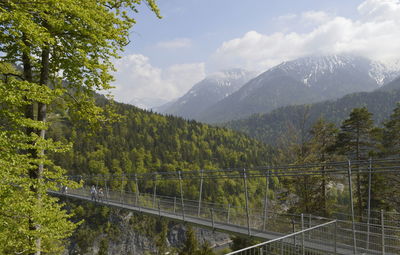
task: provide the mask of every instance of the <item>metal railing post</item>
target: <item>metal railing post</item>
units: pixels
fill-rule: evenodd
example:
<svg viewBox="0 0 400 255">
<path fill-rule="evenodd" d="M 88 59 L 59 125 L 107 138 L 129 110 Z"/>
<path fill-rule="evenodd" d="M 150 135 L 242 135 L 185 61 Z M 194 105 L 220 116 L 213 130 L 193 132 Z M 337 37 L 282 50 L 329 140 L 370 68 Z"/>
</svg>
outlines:
<svg viewBox="0 0 400 255">
<path fill-rule="evenodd" d="M 121 199 L 122 205 L 124 205 L 123 190 L 124 188 L 123 185 L 124 187 L 123 182 L 123 176 L 121 173 Z"/>
<path fill-rule="evenodd" d="M 160 200 L 158 200 L 158 208 L 159 216 L 161 216 L 161 211 L 160 204 Z"/>
<path fill-rule="evenodd" d="M 305 255 L 304 239 L 304 232 L 301 233 L 302 242 L 301 240 L 302 251 L 302 255 Z M 301 229 L 303 232 L 304 228 L 304 216 L 305 215 L 301 214 Z"/>
<path fill-rule="evenodd" d="M 246 208 L 247 223 L 248 233 L 249 237 L 251 235 L 250 224 L 249 208 L 248 205 L 248 197 L 247 182 L 246 171 L 247 170 L 243 169 L 244 186 L 245 192 Z"/>
<path fill-rule="evenodd" d="M 337 253 L 337 220 L 335 221 L 334 230 L 334 254 L 336 255 Z"/>
<path fill-rule="evenodd" d="M 264 200 L 264 205 L 263 222 L 263 231 L 265 231 L 266 227 L 267 216 L 268 204 L 268 199 L 269 183 L 269 170 L 267 170 L 266 179 L 266 188 Z"/>
<path fill-rule="evenodd" d="M 381 210 L 381 243 L 382 243 L 381 247 L 382 251 L 382 255 L 386 254 L 385 253 L 385 236 L 384 225 L 385 227 L 384 220 L 384 212 L 385 211 Z"/>
<path fill-rule="evenodd" d="M 353 254 L 356 254 L 356 249 L 357 251 L 356 245 L 357 247 L 356 240 L 355 223 L 354 214 L 354 210 L 353 197 L 352 188 L 351 169 L 351 163 L 349 159 L 348 162 L 348 179 L 349 187 L 350 205 L 352 221 L 352 225 L 353 241 Z"/>
<path fill-rule="evenodd" d="M 108 178 L 104 177 L 105 181 L 105 194 L 107 202 L 109 203 L 109 192 L 107 184 L 107 179 Z"/>
<path fill-rule="evenodd" d="M 372 160 L 370 157 L 369 161 L 369 165 L 368 182 L 368 192 L 367 211 L 367 233 L 366 248 L 368 251 L 369 247 L 370 231 L 370 223 L 371 201 L 371 190 L 372 172 Z"/>
<path fill-rule="evenodd" d="M 174 215 L 176 212 L 176 197 L 174 197 L 174 202 L 173 209 Z"/>
<path fill-rule="evenodd" d="M 199 198 L 198 205 L 198 209 L 197 216 L 200 217 L 201 211 L 201 202 L 202 196 L 203 180 L 203 170 L 201 170 L 201 174 L 200 187 Z"/>
<path fill-rule="evenodd" d="M 211 213 L 212 227 L 214 231 L 214 210 L 215 209 L 211 208 Z"/>
<path fill-rule="evenodd" d="M 227 222 L 229 225 L 230 221 L 230 209 L 231 205 L 229 203 L 228 205 L 227 218 Z"/>
<path fill-rule="evenodd" d="M 135 200 L 135 204 L 139 209 L 140 212 L 140 194 L 138 182 L 137 176 L 135 173 L 135 179 L 136 189 Z"/>
<path fill-rule="evenodd" d="M 312 226 L 312 216 L 310 212 L 309 217 L 309 222 L 308 227 L 311 228 Z M 308 235 L 308 239 L 311 240 L 311 232 L 309 232 Z"/>
<path fill-rule="evenodd" d="M 153 193 L 153 208 L 155 208 L 156 204 L 156 198 L 157 182 L 157 177 L 155 172 L 154 176 L 154 180 Z"/>
<path fill-rule="evenodd" d="M 292 233 L 295 233 L 295 221 L 293 217 L 291 222 L 292 224 Z M 296 245 L 296 235 L 293 235 L 293 244 L 295 248 Z"/>
<path fill-rule="evenodd" d="M 185 220 L 185 213 L 184 208 L 183 193 L 182 182 L 181 173 L 180 171 L 178 172 L 179 178 L 180 188 L 181 200 L 182 214 L 182 218 L 184 222 Z"/>
</svg>

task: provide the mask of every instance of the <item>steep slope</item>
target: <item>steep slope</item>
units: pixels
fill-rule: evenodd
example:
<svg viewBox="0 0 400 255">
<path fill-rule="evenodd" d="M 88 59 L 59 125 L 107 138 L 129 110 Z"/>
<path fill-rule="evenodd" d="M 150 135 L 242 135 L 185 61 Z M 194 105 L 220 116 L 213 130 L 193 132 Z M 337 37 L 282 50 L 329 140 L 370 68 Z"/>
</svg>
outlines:
<svg viewBox="0 0 400 255">
<path fill-rule="evenodd" d="M 164 116 L 146 111 L 127 104 L 115 103 L 116 111 L 124 116 L 123 120 L 93 134 L 82 128 L 68 123 L 53 124 L 50 134 L 55 140 L 67 139 L 75 144 L 73 151 L 64 155 L 58 154 L 54 156 L 56 162 L 72 173 L 78 174 L 113 173 L 119 169 L 125 173 L 140 172 L 185 170 L 240 167 L 254 165 L 261 165 L 266 163 L 266 159 L 271 152 L 269 148 L 243 134 L 223 128 L 214 127 L 193 121 L 187 121 L 178 117 Z M 99 99 L 104 104 L 108 103 L 103 99 Z"/>
<path fill-rule="evenodd" d="M 131 192 L 135 191 L 135 183 L 132 178 L 132 174 L 143 173 L 206 169 L 237 168 L 265 165 L 271 162 L 272 150 L 267 146 L 243 134 L 223 128 L 215 127 L 193 121 L 187 121 L 181 118 L 156 114 L 125 104 L 115 103 L 116 111 L 124 117 L 121 121 L 93 132 L 68 121 L 68 112 L 57 112 L 57 116 L 65 121 L 53 123 L 49 134 L 54 140 L 73 141 L 73 150 L 62 154 L 51 155 L 56 163 L 67 169 L 69 174 L 86 176 L 90 175 L 99 177 L 100 181 L 95 185 L 109 185 L 108 188 Z M 142 254 L 141 250 L 151 251 L 155 253 L 160 240 L 167 240 L 160 228 L 166 228 L 172 225 L 156 217 L 140 216 L 90 203 L 76 204 L 76 221 L 85 220 L 71 239 L 70 254 L 89 254 L 90 246 L 97 252 L 100 241 L 113 249 L 112 254 Z M 244 200 L 238 193 L 242 194 L 242 180 L 213 179 L 204 181 L 202 197 L 205 201 L 209 201 L 240 206 L 244 205 Z M 157 195 L 177 196 L 179 193 L 177 181 L 158 181 L 157 186 Z M 185 199 L 198 199 L 199 178 L 184 181 Z M 261 190 L 264 182 L 250 181 L 249 185 L 250 195 L 250 203 L 257 203 L 262 200 L 263 193 L 255 191 Z M 152 194 L 154 185 L 152 181 L 139 181 L 140 192 Z M 106 175 L 120 175 L 125 174 L 131 178 L 112 181 L 104 183 L 102 177 Z M 98 100 L 102 106 L 109 103 L 100 95 Z"/>
<path fill-rule="evenodd" d="M 391 91 L 400 89 L 400 77 L 399 77 L 395 79 L 391 82 L 387 84 L 386 84 L 379 89 L 381 91 L 385 91 L 389 92 Z"/>
<path fill-rule="evenodd" d="M 279 143 L 282 137 L 289 134 L 295 137 L 297 133 L 301 132 L 302 126 L 305 122 L 304 131 L 307 131 L 318 118 L 323 117 L 327 120 L 334 123 L 338 126 L 349 114 L 353 108 L 366 106 L 371 113 L 372 111 L 375 123 L 379 124 L 389 117 L 396 105 L 400 100 L 400 79 L 397 79 L 379 89 L 372 92 L 364 92 L 349 94 L 339 99 L 310 104 L 282 107 L 266 114 L 257 114 L 245 119 L 225 123 L 224 125 L 235 130 L 241 131 L 252 137 L 272 145 Z"/>
<path fill-rule="evenodd" d="M 254 73 L 241 69 L 231 69 L 212 74 L 193 86 L 185 95 L 166 107 L 161 107 L 154 109 L 157 111 L 183 117 L 189 119 L 196 119 L 202 111 L 224 98 L 228 96 L 237 90 L 254 76 Z"/>
<path fill-rule="evenodd" d="M 331 99 L 335 99 L 350 93 L 365 91 L 371 91 L 380 87 L 385 83 L 394 79 L 399 72 L 388 69 L 382 64 L 361 57 L 349 56 L 326 56 L 324 57 L 307 57 L 283 63 L 267 71 L 250 81 L 235 93 L 217 103 L 205 111 L 199 118 L 199 120 L 211 123 L 226 121 L 243 118 L 255 113 L 267 113 L 278 107 L 295 104 L 311 103 Z"/>
</svg>

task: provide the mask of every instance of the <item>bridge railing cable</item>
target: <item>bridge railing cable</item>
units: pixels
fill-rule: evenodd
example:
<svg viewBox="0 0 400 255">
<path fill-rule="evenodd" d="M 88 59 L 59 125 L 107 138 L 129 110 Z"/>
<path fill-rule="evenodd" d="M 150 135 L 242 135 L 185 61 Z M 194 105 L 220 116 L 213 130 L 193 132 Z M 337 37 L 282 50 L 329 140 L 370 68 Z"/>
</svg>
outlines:
<svg viewBox="0 0 400 255">
<path fill-rule="evenodd" d="M 226 205 L 209 202 L 203 202 L 201 206 L 200 214 L 198 214 L 199 209 L 197 200 L 184 199 L 182 204 L 180 196 L 174 197 L 157 195 L 146 193 L 140 193 L 138 197 L 136 193 L 127 191 L 122 194 L 119 190 L 107 189 L 103 198 L 96 198 L 96 202 L 100 202 L 104 204 L 123 205 L 136 207 L 136 211 L 147 210 L 152 210 L 155 214 L 169 213 L 176 216 L 178 219 L 185 220 L 182 213 L 185 212 L 185 217 L 198 218 L 205 220 L 213 225 L 222 224 L 247 228 L 246 211 L 244 207 Z M 279 213 L 272 211 L 268 211 L 268 223 L 266 231 L 271 232 L 286 234 L 295 232 L 305 228 L 311 228 L 325 223 L 331 221 L 331 219 L 307 214 Z M 364 222 L 355 222 L 356 238 L 356 243 L 359 251 L 364 251 L 368 250 L 379 251 L 382 249 L 382 224 L 378 218 L 372 217 L 369 225 Z M 385 250 L 387 253 L 400 254 L 400 227 L 388 225 L 384 226 L 385 232 L 384 238 Z M 351 247 L 353 244 L 352 231 L 352 222 L 348 220 L 336 220 L 337 244 Z M 250 208 L 250 226 L 251 232 L 256 233 L 263 232 L 263 214 L 262 210 L 255 208 Z M 325 242 L 333 238 L 323 235 L 319 232 L 310 232 L 305 235 L 306 240 L 320 241 Z M 83 196 L 89 198 L 91 197 L 89 186 L 84 186 L 83 188 L 74 190 L 69 190 L 68 194 Z"/>
</svg>

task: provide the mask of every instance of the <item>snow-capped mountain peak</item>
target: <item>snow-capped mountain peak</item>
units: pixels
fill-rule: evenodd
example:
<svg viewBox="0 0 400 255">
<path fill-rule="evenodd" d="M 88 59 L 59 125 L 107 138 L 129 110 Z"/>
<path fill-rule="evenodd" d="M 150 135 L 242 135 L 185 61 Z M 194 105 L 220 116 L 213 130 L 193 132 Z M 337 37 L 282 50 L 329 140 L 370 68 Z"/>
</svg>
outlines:
<svg viewBox="0 0 400 255">
<path fill-rule="evenodd" d="M 310 56 L 284 62 L 266 71 L 250 81 L 237 91 L 225 98 L 215 105 L 209 111 L 205 113 L 198 119 L 209 122 L 219 122 L 246 117 L 251 114 L 270 111 L 282 106 L 286 106 L 292 104 L 299 104 L 316 102 L 329 99 L 335 99 L 354 92 L 371 91 L 392 80 L 400 74 L 399 68 L 390 68 L 385 64 L 362 57 L 351 55 L 333 55 L 329 56 Z"/>
<path fill-rule="evenodd" d="M 302 82 L 305 86 L 310 87 L 314 86 L 322 76 L 332 74 L 345 70 L 358 72 L 362 73 L 366 72 L 380 86 L 392 79 L 396 77 L 393 76 L 399 73 L 400 69 L 393 66 L 390 68 L 385 64 L 362 57 L 350 55 L 330 55 L 328 56 L 310 56 L 304 57 L 291 61 L 287 61 L 271 69 L 270 72 L 279 70 Z"/>
<path fill-rule="evenodd" d="M 255 73 L 240 69 L 230 69 L 212 73 L 203 80 L 196 84 L 183 96 L 174 103 L 164 110 L 164 113 L 174 114 L 182 117 L 193 118 L 203 110 L 208 107 L 236 91 L 248 81 L 255 76 Z"/>
</svg>

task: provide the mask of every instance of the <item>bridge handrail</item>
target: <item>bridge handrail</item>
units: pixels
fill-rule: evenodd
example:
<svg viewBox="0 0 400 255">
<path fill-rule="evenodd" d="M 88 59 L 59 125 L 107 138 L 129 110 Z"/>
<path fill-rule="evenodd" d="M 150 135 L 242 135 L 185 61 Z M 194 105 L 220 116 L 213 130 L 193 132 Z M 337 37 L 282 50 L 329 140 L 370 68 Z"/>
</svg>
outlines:
<svg viewBox="0 0 400 255">
<path fill-rule="evenodd" d="M 328 222 L 312 227 L 293 233 L 287 235 L 271 240 L 251 246 L 235 251 L 231 252 L 225 255 L 231 255 L 238 254 L 238 253 L 252 249 L 258 248 L 274 242 L 277 242 L 291 237 L 296 236 L 300 234 L 308 232 L 312 230 L 320 228 L 328 225 L 335 224 L 336 224 L 337 220 L 333 220 L 329 222 Z"/>
</svg>

